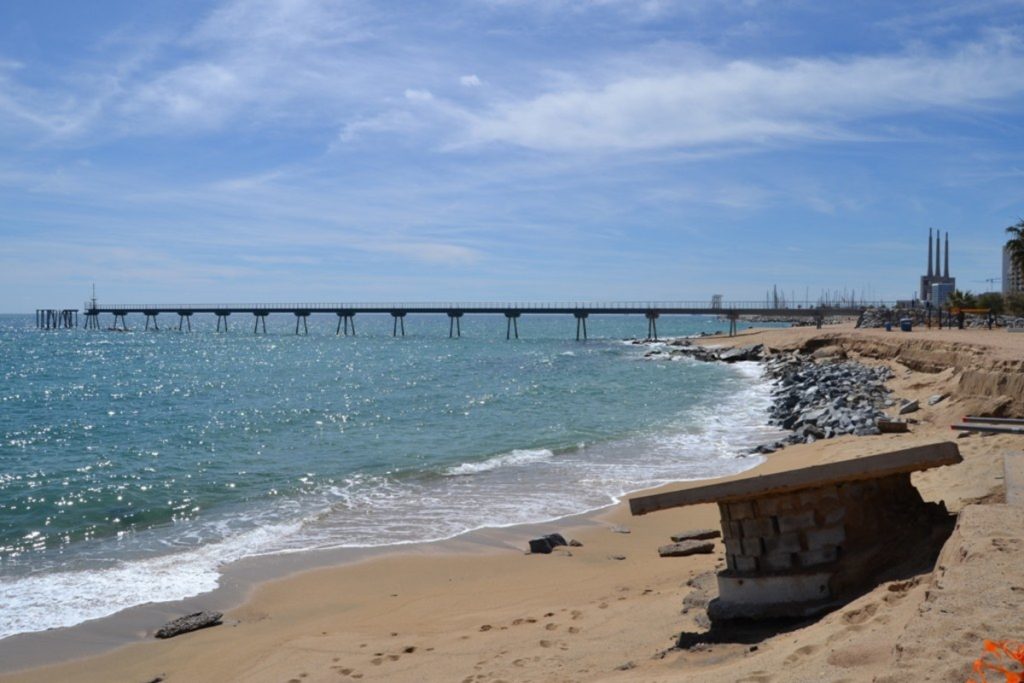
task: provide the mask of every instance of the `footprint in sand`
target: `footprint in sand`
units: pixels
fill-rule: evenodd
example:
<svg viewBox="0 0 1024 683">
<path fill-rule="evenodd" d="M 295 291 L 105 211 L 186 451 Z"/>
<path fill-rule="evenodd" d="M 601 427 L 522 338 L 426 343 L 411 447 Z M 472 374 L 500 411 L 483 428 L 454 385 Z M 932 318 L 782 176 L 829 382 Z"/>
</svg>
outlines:
<svg viewBox="0 0 1024 683">
<path fill-rule="evenodd" d="M 479 631 L 484 632 L 490 631 L 493 627 L 488 624 L 484 624 L 486 625 L 482 625 L 479 629 Z"/>
<path fill-rule="evenodd" d="M 784 661 L 787 664 L 793 664 L 797 662 L 802 658 L 813 654 L 820 648 L 816 645 L 807 645 L 797 649 L 793 654 L 787 657 Z"/>
<path fill-rule="evenodd" d="M 571 618 L 574 620 L 578 620 L 582 618 L 584 613 L 578 610 L 573 610 L 571 613 Z"/>
<path fill-rule="evenodd" d="M 843 621 L 849 624 L 855 625 L 864 623 L 874 616 L 878 609 L 878 605 L 874 603 L 870 603 L 862 608 L 847 611 L 843 615 Z"/>
<path fill-rule="evenodd" d="M 557 624 L 553 623 L 549 623 L 545 626 L 545 630 L 550 631 L 552 631 L 557 630 L 558 626 Z"/>
<path fill-rule="evenodd" d="M 774 678 L 766 672 L 760 671 L 756 671 L 751 676 L 740 679 L 738 679 L 738 683 L 770 683 Z"/>
<path fill-rule="evenodd" d="M 541 640 L 540 642 L 539 640 L 539 645 L 544 648 L 549 648 L 553 646 L 553 642 L 546 640 Z"/>
<path fill-rule="evenodd" d="M 579 633 L 580 629 L 576 627 L 572 626 L 568 628 L 568 632 L 571 634 L 575 634 Z"/>
<path fill-rule="evenodd" d="M 378 666 L 382 664 L 384 660 L 380 657 L 375 657 L 375 658 L 371 660 L 371 664 Z"/>
</svg>

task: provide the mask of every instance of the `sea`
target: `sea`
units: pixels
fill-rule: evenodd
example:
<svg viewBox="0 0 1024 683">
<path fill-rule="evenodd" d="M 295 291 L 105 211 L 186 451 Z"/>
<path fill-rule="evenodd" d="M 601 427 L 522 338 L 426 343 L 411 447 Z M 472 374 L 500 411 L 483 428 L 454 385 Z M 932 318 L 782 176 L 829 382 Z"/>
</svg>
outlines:
<svg viewBox="0 0 1024 683">
<path fill-rule="evenodd" d="M 248 321 L 235 315 L 228 333 L 214 331 L 214 317 L 194 316 L 192 333 L 177 331 L 175 316 L 161 316 L 162 330 L 142 330 L 142 316 L 128 317 L 130 330 L 36 330 L 34 316 L 0 315 L 0 636 L 79 624 L 143 603 L 178 600 L 216 589 L 225 566 L 243 558 L 328 549 L 391 546 L 452 538 L 475 529 L 550 521 L 614 504 L 630 492 L 666 483 L 736 473 L 760 463 L 750 448 L 777 436 L 767 423 L 771 389 L 754 362 L 730 365 L 647 359 L 651 346 L 628 343 L 647 331 L 643 316 L 591 316 L 588 341 L 576 341 L 572 316 L 525 316 L 519 320 L 520 339 L 506 340 L 506 320 L 500 316 L 470 315 L 462 319 L 462 338 L 450 339 L 446 316 L 406 317 L 406 337 L 393 337 L 390 316 L 359 315 L 357 336 L 336 336 L 334 316 L 310 317 L 308 335 L 295 336 L 292 316 L 270 316 L 267 335 L 254 335 Z M 661 336 L 686 336 L 726 329 L 728 322 L 712 317 L 664 317 L 658 321 Z"/>
</svg>

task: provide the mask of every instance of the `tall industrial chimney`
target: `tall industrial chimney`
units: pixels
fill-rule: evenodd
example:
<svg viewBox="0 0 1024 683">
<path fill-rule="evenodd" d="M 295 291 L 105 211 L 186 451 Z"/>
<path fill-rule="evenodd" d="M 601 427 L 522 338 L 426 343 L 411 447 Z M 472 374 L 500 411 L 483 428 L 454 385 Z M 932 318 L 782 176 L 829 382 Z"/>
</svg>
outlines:
<svg viewBox="0 0 1024 683">
<path fill-rule="evenodd" d="M 949 277 L 949 243 L 948 230 L 945 237 L 945 258 L 944 277 L 948 279 Z"/>
<path fill-rule="evenodd" d="M 929 228 L 928 260 L 927 273 L 927 277 L 931 278 L 933 275 L 933 263 L 932 258 L 933 254 L 932 241 L 932 228 Z"/>
<path fill-rule="evenodd" d="M 941 231 L 936 230 L 935 257 L 935 277 L 941 277 Z"/>
</svg>

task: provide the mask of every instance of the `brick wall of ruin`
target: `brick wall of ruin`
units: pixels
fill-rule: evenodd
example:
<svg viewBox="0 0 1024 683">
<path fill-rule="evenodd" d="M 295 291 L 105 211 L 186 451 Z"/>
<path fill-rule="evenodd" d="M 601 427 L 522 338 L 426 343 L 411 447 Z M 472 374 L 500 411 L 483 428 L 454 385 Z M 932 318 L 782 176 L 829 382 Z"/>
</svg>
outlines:
<svg viewBox="0 0 1024 683">
<path fill-rule="evenodd" d="M 720 503 L 728 570 L 741 574 L 784 573 L 830 565 L 845 556 L 864 552 L 877 555 L 877 549 L 888 538 L 896 538 L 922 516 L 925 507 L 918 492 L 911 484 L 909 473 L 884 478 L 842 483 L 737 502 Z"/>
</svg>

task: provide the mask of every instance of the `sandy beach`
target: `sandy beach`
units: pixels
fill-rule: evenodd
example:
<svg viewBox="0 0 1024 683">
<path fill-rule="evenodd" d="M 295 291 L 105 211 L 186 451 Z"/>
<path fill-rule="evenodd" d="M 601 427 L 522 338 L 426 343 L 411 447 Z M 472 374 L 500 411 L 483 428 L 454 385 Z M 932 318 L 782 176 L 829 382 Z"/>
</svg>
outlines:
<svg viewBox="0 0 1024 683">
<path fill-rule="evenodd" d="M 922 401 L 910 433 L 860 437 L 849 436 L 784 448 L 744 476 L 785 470 L 939 441 L 956 440 L 965 462 L 913 476 L 925 500 L 943 500 L 953 513 L 972 508 L 973 533 L 958 530 L 951 541 L 966 547 L 973 564 L 951 561 L 906 581 L 885 584 L 814 623 L 752 642 L 702 645 L 684 650 L 672 649 L 679 632 L 703 631 L 697 609 L 683 613 L 683 600 L 724 563 L 720 543 L 713 555 L 659 559 L 656 549 L 680 530 L 718 526 L 718 507 L 704 504 L 633 518 L 624 502 L 578 523 L 555 523 L 547 527 L 583 544 L 546 555 L 524 554 L 532 529 L 477 532 L 477 540 L 396 552 L 341 566 L 314 569 L 256 586 L 241 605 L 227 611 L 223 625 L 161 642 L 147 637 L 162 624 L 151 623 L 144 640 L 93 656 L 5 674 L 3 681 L 427 681 L 814 681 L 965 680 L 985 638 L 1021 638 L 1024 620 L 1013 608 L 1013 577 L 994 570 L 1024 552 L 1020 512 L 1003 504 L 1002 455 L 1020 448 L 1020 438 L 1006 435 L 957 437 L 948 427 L 964 415 L 991 412 L 1024 417 L 1024 335 L 997 330 L 916 330 L 911 333 L 857 330 L 848 324 L 820 329 L 800 328 L 751 331 L 734 338 L 705 338 L 703 344 L 763 344 L 772 349 L 829 349 L 868 364 L 886 363 L 896 374 L 889 384 L 894 396 Z M 946 399 L 930 407 L 927 398 L 946 393 Z"/>
</svg>

